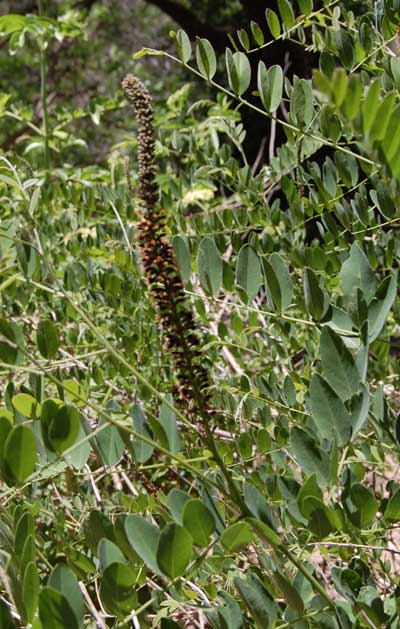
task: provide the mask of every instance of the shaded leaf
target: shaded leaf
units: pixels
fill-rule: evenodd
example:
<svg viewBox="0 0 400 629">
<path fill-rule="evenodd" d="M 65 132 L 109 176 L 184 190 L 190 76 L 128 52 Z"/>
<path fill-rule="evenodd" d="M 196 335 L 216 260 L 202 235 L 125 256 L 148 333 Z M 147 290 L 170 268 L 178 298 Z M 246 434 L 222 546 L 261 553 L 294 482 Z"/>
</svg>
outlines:
<svg viewBox="0 0 400 629">
<path fill-rule="evenodd" d="M 240 607 L 235 599 L 225 592 L 219 592 L 219 597 L 225 602 L 225 606 L 220 606 L 211 610 L 212 611 L 207 612 L 207 616 L 213 624 L 219 629 L 243 629 L 243 616 Z"/>
<path fill-rule="evenodd" d="M 328 454 L 319 448 L 310 435 L 300 428 L 294 427 L 291 432 L 291 449 L 300 466 L 308 476 L 309 475 L 316 473 L 321 484 L 325 487 L 330 481 L 330 462 Z"/>
<path fill-rule="evenodd" d="M 65 564 L 60 563 L 56 565 L 50 575 L 48 582 L 48 586 L 62 594 L 68 602 L 75 615 L 78 624 L 81 628 L 83 624 L 84 607 L 82 594 L 79 587 L 78 581 L 73 571 Z"/>
<path fill-rule="evenodd" d="M 246 482 L 244 486 L 244 498 L 249 509 L 254 516 L 269 526 L 273 529 L 277 529 L 277 523 L 276 518 L 271 508 L 262 494 L 252 483 Z"/>
<path fill-rule="evenodd" d="M 392 307 L 397 294 L 398 273 L 397 271 L 385 279 L 378 288 L 375 297 L 369 306 L 368 311 L 369 333 L 369 341 L 372 342 L 379 336 L 386 322 L 387 317 Z"/>
<path fill-rule="evenodd" d="M 78 435 L 81 426 L 80 421 L 80 412 L 72 406 L 68 405 L 62 405 L 57 411 L 54 417 L 50 422 L 47 434 L 47 438 L 53 451 L 62 452 L 73 445 Z"/>
<path fill-rule="evenodd" d="M 252 528 L 248 522 L 237 522 L 224 530 L 220 537 L 220 542 L 228 551 L 233 552 L 249 545 L 254 539 L 254 533 Z"/>
<path fill-rule="evenodd" d="M 269 594 L 260 580 L 255 574 L 251 574 L 245 578 L 236 577 L 234 580 L 235 586 L 238 591 L 250 614 L 257 624 L 260 629 L 268 629 L 272 626 L 277 614 L 277 609 L 274 601 L 270 594 Z"/>
<path fill-rule="evenodd" d="M 133 404 L 131 412 L 133 429 L 138 433 L 151 440 L 152 436 L 147 423 L 146 418 L 140 405 L 138 404 Z M 139 438 L 135 438 L 132 443 L 136 460 L 140 463 L 144 463 L 150 459 L 154 450 L 153 446 L 143 441 Z"/>
<path fill-rule="evenodd" d="M 350 437 L 351 419 L 342 401 L 328 383 L 318 374 L 313 374 L 310 385 L 310 399 L 313 419 L 319 430 L 321 436 L 331 440 L 333 432 L 337 436 L 339 445 L 345 445 L 348 441 Z"/>
<path fill-rule="evenodd" d="M 157 550 L 157 563 L 164 574 L 173 579 L 184 574 L 185 570 L 189 563 L 192 556 L 192 552 L 193 540 L 190 534 L 181 525 L 174 523 L 170 523 L 162 531 L 159 540 Z"/>
<path fill-rule="evenodd" d="M 352 398 L 350 407 L 351 415 L 352 439 L 356 438 L 355 437 L 362 428 L 367 420 L 368 416 L 369 408 L 369 390 L 367 386 L 363 385 L 360 393 L 356 395 Z"/>
<path fill-rule="evenodd" d="M 367 487 L 359 483 L 355 483 L 350 487 L 349 499 L 345 503 L 348 513 L 350 519 L 354 525 L 360 528 L 365 528 L 371 525 L 375 521 L 375 517 L 378 510 L 379 504 L 374 495 Z"/>
<path fill-rule="evenodd" d="M 16 627 L 15 623 L 13 622 L 10 609 L 6 604 L 4 600 L 0 600 L 0 625 L 1 629 L 15 629 Z"/>
<path fill-rule="evenodd" d="M 345 345 L 341 337 L 328 327 L 325 326 L 322 330 L 320 340 L 320 350 L 322 363 L 326 379 L 331 387 L 341 398 L 344 402 L 360 390 L 360 376 L 351 352 Z"/>
<path fill-rule="evenodd" d="M 174 454 L 178 453 L 181 448 L 181 440 L 180 436 L 177 422 L 176 417 L 172 410 L 167 406 L 163 403 L 160 408 L 159 421 L 163 428 L 167 437 L 169 450 Z M 168 401 L 172 402 L 172 397 L 168 397 Z"/>
<path fill-rule="evenodd" d="M 384 516 L 385 520 L 390 521 L 395 521 L 395 522 L 400 520 L 400 488 L 398 488 L 393 494 L 390 498 L 388 502 L 384 512 Z"/>
<path fill-rule="evenodd" d="M 323 495 L 317 481 L 317 477 L 315 473 L 314 473 L 307 479 L 301 488 L 297 496 L 297 501 L 299 508 L 301 512 L 304 517 L 308 518 L 311 512 L 307 507 L 307 505 L 303 504 L 306 497 L 311 496 L 321 499 Z"/>
<path fill-rule="evenodd" d="M 314 115 L 313 99 L 311 83 L 309 80 L 301 79 L 294 84 L 291 96 L 290 109 L 290 113 L 293 120 L 300 128 L 307 127 L 311 122 Z"/>
<path fill-rule="evenodd" d="M 43 627 L 50 627 L 53 629 L 79 629 L 79 624 L 74 612 L 65 596 L 59 592 L 49 587 L 45 587 L 41 589 L 39 596 L 39 616 Z"/>
<path fill-rule="evenodd" d="M 40 584 L 40 580 L 37 568 L 35 562 L 31 562 L 26 565 L 23 577 L 23 599 L 27 623 L 31 623 L 38 606 Z"/>
<path fill-rule="evenodd" d="M 210 238 L 206 237 L 200 242 L 197 260 L 200 282 L 204 290 L 213 296 L 217 294 L 221 288 L 223 269 L 222 260 L 214 241 Z"/>
<path fill-rule="evenodd" d="M 187 283 L 189 281 L 191 272 L 191 258 L 189 249 L 187 243 L 185 239 L 178 235 L 173 238 L 173 246 L 174 252 L 183 283 Z"/>
<path fill-rule="evenodd" d="M 144 518 L 138 515 L 131 515 L 126 518 L 124 526 L 128 540 L 134 550 L 150 569 L 157 574 L 160 574 L 160 568 L 158 564 L 157 553 L 157 549 L 160 536 L 160 532 L 158 528 L 150 523 Z"/>
<path fill-rule="evenodd" d="M 87 440 L 78 446 L 76 445 L 72 451 L 68 452 L 64 457 L 68 465 L 80 471 L 86 464 L 90 454 L 91 450 L 91 446 L 89 440 Z M 80 420 L 79 430 L 75 442 L 77 444 L 87 436 L 84 430 Z"/>
<path fill-rule="evenodd" d="M 338 514 L 334 510 L 329 508 L 324 504 L 323 500 L 317 497 L 309 495 L 304 498 L 303 503 L 303 508 L 308 514 L 308 527 L 313 534 L 318 538 L 321 539 L 327 536 L 335 530 L 341 528 L 342 521 Z"/>
<path fill-rule="evenodd" d="M 211 534 L 215 531 L 215 521 L 213 515 L 200 499 L 192 499 L 185 503 L 182 518 L 182 523 L 184 527 L 190 534 L 195 544 L 201 546 L 206 546 L 209 542 Z"/>
<path fill-rule="evenodd" d="M 393 92 L 386 95 L 386 96 L 380 104 L 376 113 L 376 116 L 371 126 L 369 133 L 369 140 L 372 145 L 376 141 L 381 141 L 385 136 L 386 130 L 388 127 L 390 119 L 390 115 L 392 112 L 398 96 Z"/>
<path fill-rule="evenodd" d="M 265 276 L 268 299 L 275 308 L 279 310 L 284 310 L 288 308 L 291 303 L 293 294 L 293 284 L 286 264 L 282 257 L 277 253 L 273 253 L 268 259 L 264 258 L 262 259 Z"/>
<path fill-rule="evenodd" d="M 355 287 L 359 287 L 361 290 L 367 303 L 371 300 L 375 293 L 376 285 L 375 277 L 372 271 L 367 258 L 357 242 L 354 242 L 351 247 L 349 256 L 343 264 L 339 275 L 343 291 L 350 296 Z"/>
<path fill-rule="evenodd" d="M 377 112 L 381 101 L 380 97 L 381 87 L 381 81 L 378 77 L 374 82 L 372 82 L 369 88 L 362 108 L 363 118 L 363 125 L 364 133 L 368 133 L 376 117 Z"/>
<path fill-rule="evenodd" d="M 17 556 L 21 558 L 27 538 L 34 535 L 35 531 L 35 526 L 33 517 L 31 512 L 32 511 L 28 510 L 23 512 L 23 514 L 19 518 L 15 520 L 15 534 L 14 549 Z"/>
<path fill-rule="evenodd" d="M 360 110 L 361 104 L 362 90 L 362 86 L 361 81 L 359 75 L 351 75 L 348 80 L 347 87 L 346 95 L 343 101 L 342 106 L 342 110 L 347 118 L 347 119 L 351 121 L 356 117 Z"/>
<path fill-rule="evenodd" d="M 236 282 L 247 294 L 249 302 L 253 300 L 259 290 L 261 282 L 261 271 L 259 258 L 255 250 L 250 245 L 246 244 L 240 249 L 237 260 L 236 267 Z"/>
<path fill-rule="evenodd" d="M 130 613 L 137 603 L 137 596 L 134 588 L 137 579 L 136 574 L 126 563 L 113 562 L 109 564 L 104 571 L 101 590 L 101 595 L 107 607 L 117 613 L 117 615 L 125 615 Z"/>
<path fill-rule="evenodd" d="M 304 611 L 304 604 L 302 599 L 297 590 L 288 580 L 283 574 L 278 572 L 274 572 L 273 579 L 276 584 L 281 592 L 283 596 L 291 608 L 296 611 L 300 615 L 302 615 Z"/>
<path fill-rule="evenodd" d="M 181 625 L 179 625 L 174 621 L 170 619 L 164 618 L 161 619 L 160 629 L 182 629 Z"/>
<path fill-rule="evenodd" d="M 98 550 L 98 545 L 103 538 L 109 539 L 111 541 L 115 542 L 115 537 L 112 523 L 106 515 L 96 510 L 92 510 L 89 515 L 89 516 L 84 525 L 85 540 L 93 554 L 96 555 Z"/>
<path fill-rule="evenodd" d="M 341 62 L 346 69 L 350 70 L 356 62 L 356 53 L 355 46 L 353 40 L 351 36 L 348 32 L 343 29 L 340 29 L 334 32 L 334 39 L 337 51 Z"/>
<path fill-rule="evenodd" d="M 329 307 L 329 301 L 326 292 L 320 287 L 318 278 L 314 271 L 309 268 L 305 268 L 303 277 L 304 293 L 307 310 L 312 317 L 318 321 L 322 320 L 327 312 Z"/>
<path fill-rule="evenodd" d="M 49 359 L 54 358 L 58 352 L 59 346 L 59 338 L 57 330 L 54 324 L 49 320 L 41 320 L 38 325 L 37 334 L 37 340 L 38 348 L 41 354 L 44 358 Z"/>
<path fill-rule="evenodd" d="M 105 538 L 104 538 L 99 541 L 98 552 L 100 569 L 103 573 L 107 567 L 113 563 L 125 563 L 126 561 L 124 556 L 119 548 L 116 544 Z"/>
<path fill-rule="evenodd" d="M 167 501 L 168 507 L 175 520 L 182 525 L 183 519 L 183 515 L 184 509 L 186 505 L 191 499 L 189 495 L 185 492 L 179 489 L 172 489 L 168 495 Z"/>
</svg>

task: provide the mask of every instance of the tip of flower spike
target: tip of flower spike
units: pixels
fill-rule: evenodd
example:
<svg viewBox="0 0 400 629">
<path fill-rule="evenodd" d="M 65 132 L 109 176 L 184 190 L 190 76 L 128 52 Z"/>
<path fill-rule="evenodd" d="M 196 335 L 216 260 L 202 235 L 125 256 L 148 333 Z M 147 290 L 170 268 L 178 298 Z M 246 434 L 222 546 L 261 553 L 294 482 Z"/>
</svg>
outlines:
<svg viewBox="0 0 400 629">
<path fill-rule="evenodd" d="M 136 87 L 138 83 L 140 83 L 139 79 L 132 74 L 129 74 L 125 76 L 125 77 L 122 81 L 122 86 L 124 90 L 134 88 Z"/>
<path fill-rule="evenodd" d="M 144 102 L 147 104 L 151 104 L 151 98 L 150 94 L 147 89 L 139 78 L 129 73 L 122 81 L 122 86 L 128 98 L 134 105 L 138 105 L 140 102 Z"/>
<path fill-rule="evenodd" d="M 128 99 L 131 103 L 136 114 L 138 122 L 138 165 L 139 187 L 138 193 L 145 205 L 148 211 L 153 210 L 158 198 L 158 189 L 155 180 L 156 169 L 155 165 L 154 146 L 153 114 L 152 99 L 150 94 L 139 78 L 129 73 L 122 82 L 122 86 Z"/>
</svg>

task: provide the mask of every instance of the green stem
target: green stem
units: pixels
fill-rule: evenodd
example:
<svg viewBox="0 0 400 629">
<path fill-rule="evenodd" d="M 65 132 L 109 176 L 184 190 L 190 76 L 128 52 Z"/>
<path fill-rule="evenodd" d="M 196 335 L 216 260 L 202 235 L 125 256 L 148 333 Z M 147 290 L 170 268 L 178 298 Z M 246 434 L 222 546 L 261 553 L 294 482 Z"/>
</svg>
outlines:
<svg viewBox="0 0 400 629">
<path fill-rule="evenodd" d="M 328 606 L 334 611 L 336 611 L 335 603 L 327 593 L 323 587 L 313 575 L 306 568 L 301 561 L 298 561 L 294 554 L 291 551 L 287 550 L 285 546 L 280 545 L 277 547 L 279 551 L 287 557 L 287 558 L 298 570 L 309 582 L 327 603 Z"/>
<path fill-rule="evenodd" d="M 42 132 L 44 143 L 44 161 L 45 169 L 49 171 L 50 163 L 49 134 L 49 121 L 47 105 L 47 60 L 44 36 L 39 43 L 40 51 L 40 70 L 41 92 L 42 118 Z M 44 16 L 45 14 L 44 0 L 38 0 L 38 8 L 39 16 Z"/>
<path fill-rule="evenodd" d="M 219 453 L 211 430 L 207 422 L 208 418 L 203 414 L 204 427 L 205 427 L 207 443 L 208 447 L 212 454 L 214 459 L 221 471 L 225 479 L 231 495 L 231 497 L 244 516 L 247 517 L 252 515 L 245 502 L 233 478 L 231 473 L 228 469 Z"/>
</svg>

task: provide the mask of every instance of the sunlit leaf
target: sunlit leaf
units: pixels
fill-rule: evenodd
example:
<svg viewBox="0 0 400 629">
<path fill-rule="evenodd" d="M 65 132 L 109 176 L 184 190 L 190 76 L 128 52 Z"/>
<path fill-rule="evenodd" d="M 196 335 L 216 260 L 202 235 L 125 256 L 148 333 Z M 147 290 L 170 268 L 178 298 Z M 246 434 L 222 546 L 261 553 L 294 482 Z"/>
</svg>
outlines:
<svg viewBox="0 0 400 629">
<path fill-rule="evenodd" d="M 214 50 L 212 46 L 208 40 L 203 38 L 197 38 L 196 54 L 196 58 L 198 67 L 201 74 L 208 79 L 212 79 L 215 74 L 217 66 L 216 60 L 216 56 Z"/>
<path fill-rule="evenodd" d="M 18 484 L 22 483 L 35 469 L 37 453 L 36 439 L 32 430 L 26 424 L 18 424 L 12 428 L 8 435 L 4 445 L 3 455 L 4 459 L 4 465 L 6 472 L 7 478 L 9 477 L 11 482 Z"/>
</svg>

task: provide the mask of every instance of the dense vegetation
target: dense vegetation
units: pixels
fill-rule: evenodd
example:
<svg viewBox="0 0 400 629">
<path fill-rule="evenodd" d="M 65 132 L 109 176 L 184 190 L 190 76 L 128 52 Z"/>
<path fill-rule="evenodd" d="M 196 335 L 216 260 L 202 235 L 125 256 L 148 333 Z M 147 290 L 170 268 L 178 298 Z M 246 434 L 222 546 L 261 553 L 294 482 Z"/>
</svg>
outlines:
<svg viewBox="0 0 400 629">
<path fill-rule="evenodd" d="M 400 311 L 398 297 L 400 166 L 400 1 L 305 0 L 268 2 L 68 1 L 6 2 L 0 7 L 0 506 L 0 628 L 68 629 L 117 627 L 242 629 L 400 627 L 399 523 L 400 511 L 398 372 Z"/>
</svg>

